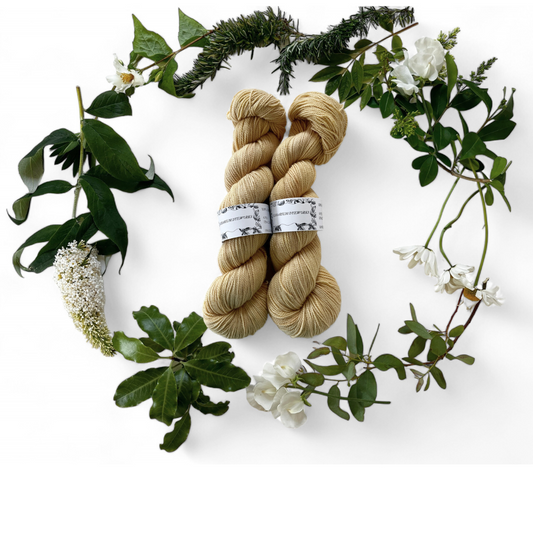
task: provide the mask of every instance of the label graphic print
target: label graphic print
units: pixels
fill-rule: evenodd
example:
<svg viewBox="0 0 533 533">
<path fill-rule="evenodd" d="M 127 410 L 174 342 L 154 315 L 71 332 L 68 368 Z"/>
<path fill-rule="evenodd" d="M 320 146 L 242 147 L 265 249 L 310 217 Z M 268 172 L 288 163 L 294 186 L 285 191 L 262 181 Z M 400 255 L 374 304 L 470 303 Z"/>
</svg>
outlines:
<svg viewBox="0 0 533 533">
<path fill-rule="evenodd" d="M 289 198 L 278 200 L 270 203 L 271 215 L 273 229 L 273 233 L 304 231 L 319 231 L 323 230 L 323 222 L 322 203 L 319 198 Z"/>
<path fill-rule="evenodd" d="M 249 203 L 232 206 L 222 209 L 217 212 L 219 226 L 222 242 L 231 239 L 248 235 L 263 234 L 268 234 L 272 233 L 270 213 L 268 204 L 256 203 Z"/>
</svg>

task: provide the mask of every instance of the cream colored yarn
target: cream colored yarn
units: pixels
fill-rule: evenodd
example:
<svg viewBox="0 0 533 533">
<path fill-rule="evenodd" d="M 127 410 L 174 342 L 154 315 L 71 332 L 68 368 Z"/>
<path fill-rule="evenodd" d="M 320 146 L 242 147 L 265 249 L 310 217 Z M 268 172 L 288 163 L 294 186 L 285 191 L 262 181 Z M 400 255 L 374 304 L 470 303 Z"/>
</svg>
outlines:
<svg viewBox="0 0 533 533">
<path fill-rule="evenodd" d="M 328 329 L 340 314 L 341 296 L 337 282 L 321 264 L 321 246 L 316 230 L 273 234 L 270 245 L 270 255 L 276 272 L 268 288 L 268 311 L 279 328 L 292 337 L 313 337 Z M 347 117 L 342 105 L 322 93 L 309 92 L 300 95 L 295 99 L 289 111 L 289 118 L 292 123 L 289 135 L 279 146 L 274 153 L 271 166 L 276 182 L 270 197 L 270 201 L 293 197 L 318 197 L 311 188 L 316 176 L 315 165 L 325 164 L 337 151 L 346 133 Z"/>
<path fill-rule="evenodd" d="M 266 203 L 274 184 L 274 179 L 269 165 L 274 153 L 285 133 L 286 115 L 281 103 L 273 96 L 261 90 L 250 89 L 240 91 L 234 96 L 227 117 L 234 123 L 233 154 L 225 170 L 225 186 L 228 193 L 220 205 L 220 209 L 234 205 L 248 203 Z M 203 315 L 206 325 L 214 332 L 227 338 L 242 338 L 255 333 L 265 324 L 268 315 L 267 304 L 267 253 L 263 247 L 270 235 L 261 234 L 235 238 L 223 242 L 217 259 L 222 275 L 215 280 L 209 289 L 204 302 Z"/>
</svg>

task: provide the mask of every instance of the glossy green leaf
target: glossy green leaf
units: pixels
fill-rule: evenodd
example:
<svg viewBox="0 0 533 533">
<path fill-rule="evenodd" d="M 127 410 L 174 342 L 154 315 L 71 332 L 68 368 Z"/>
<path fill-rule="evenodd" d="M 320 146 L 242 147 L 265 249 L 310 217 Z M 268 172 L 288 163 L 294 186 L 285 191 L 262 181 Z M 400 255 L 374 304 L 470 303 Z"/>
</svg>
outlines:
<svg viewBox="0 0 533 533">
<path fill-rule="evenodd" d="M 413 149 L 417 151 L 423 152 L 430 153 L 433 151 L 427 144 L 422 141 L 415 135 L 412 135 L 408 137 L 407 136 L 406 140 Z"/>
<path fill-rule="evenodd" d="M 439 160 L 445 165 L 451 168 L 452 167 L 452 163 L 450 159 L 443 153 L 441 152 L 437 152 L 436 155 L 437 159 Z"/>
<path fill-rule="evenodd" d="M 431 90 L 430 96 L 431 106 L 433 111 L 433 115 L 435 120 L 439 120 L 446 109 L 448 101 L 447 90 L 447 86 L 443 84 L 435 85 Z"/>
<path fill-rule="evenodd" d="M 347 343 L 345 339 L 343 337 L 337 336 L 328 339 L 322 343 L 323 345 L 333 347 L 339 349 L 337 350 L 345 351 L 347 347 Z"/>
<path fill-rule="evenodd" d="M 505 139 L 511 134 L 517 124 L 513 121 L 509 120 L 500 120 L 498 121 L 494 121 L 488 124 L 479 131 L 479 137 L 481 140 L 486 142 Z"/>
<path fill-rule="evenodd" d="M 92 154 L 104 169 L 115 178 L 119 180 L 139 182 L 140 181 L 148 181 L 148 179 L 143 171 L 140 167 L 137 160 L 126 141 L 109 126 L 100 121 L 93 119 L 87 119 L 83 121 L 83 132 Z"/>
<path fill-rule="evenodd" d="M 313 76 L 309 81 L 316 82 L 322 82 L 327 81 L 331 79 L 335 76 L 342 74 L 345 70 L 345 68 L 340 66 L 330 66 L 322 69 Z"/>
<path fill-rule="evenodd" d="M 348 398 L 348 404 L 351 411 L 355 419 L 361 422 L 365 421 L 364 420 L 364 413 L 365 409 L 364 408 L 359 401 L 357 394 L 357 382 L 351 386 L 349 391 Z"/>
<path fill-rule="evenodd" d="M 401 51 L 403 48 L 403 44 L 401 39 L 399 35 L 395 35 L 392 37 L 391 48 L 393 52 L 396 52 Z"/>
<path fill-rule="evenodd" d="M 163 347 L 148 337 L 141 337 L 143 338 L 139 338 L 139 341 L 146 346 L 150 348 L 157 353 L 161 353 L 165 349 Z"/>
<path fill-rule="evenodd" d="M 352 82 L 354 87 L 358 93 L 362 90 L 364 75 L 364 71 L 363 67 L 359 61 L 354 61 L 351 71 L 352 78 Z"/>
<path fill-rule="evenodd" d="M 187 439 L 190 431 L 191 423 L 190 413 L 188 411 L 182 418 L 175 423 L 173 430 L 165 435 L 163 442 L 160 446 L 160 449 L 170 453 L 176 451 Z"/>
<path fill-rule="evenodd" d="M 216 342 L 203 347 L 195 356 L 196 359 L 216 359 L 220 356 L 224 355 L 228 353 L 231 347 L 230 343 L 224 342 Z"/>
<path fill-rule="evenodd" d="M 449 101 L 452 92 L 456 84 L 458 75 L 458 71 L 457 66 L 453 57 L 450 53 L 446 53 L 445 59 L 446 63 L 447 81 L 447 97 Z"/>
<path fill-rule="evenodd" d="M 513 87 L 511 95 L 508 100 L 504 108 L 495 116 L 494 120 L 498 121 L 499 120 L 509 120 L 513 118 L 514 104 L 514 96 L 515 90 Z"/>
<path fill-rule="evenodd" d="M 433 366 L 430 371 L 431 374 L 437 383 L 442 389 L 446 389 L 446 382 L 442 372 L 437 366 Z"/>
<path fill-rule="evenodd" d="M 372 405 L 376 399 L 377 395 L 377 383 L 374 375 L 371 370 L 365 370 L 359 377 L 355 385 L 356 387 L 356 396 L 362 407 L 368 407 Z"/>
<path fill-rule="evenodd" d="M 327 403 L 330 410 L 335 414 L 341 418 L 348 421 L 350 417 L 348 413 L 341 408 L 340 407 L 340 397 L 341 395 L 339 387 L 337 385 L 333 385 L 330 389 L 328 393 L 329 395 L 327 399 Z"/>
<path fill-rule="evenodd" d="M 425 161 L 432 158 L 433 156 L 428 154 L 415 158 L 412 162 L 412 168 L 416 170 L 420 170 Z"/>
<path fill-rule="evenodd" d="M 184 319 L 177 329 L 174 344 L 174 348 L 175 352 L 179 352 L 201 337 L 207 329 L 207 327 L 204 322 L 203 318 L 193 311 L 188 317 Z"/>
<path fill-rule="evenodd" d="M 306 360 L 310 367 L 323 375 L 328 376 L 332 376 L 340 374 L 346 369 L 347 365 L 326 365 L 328 366 L 317 365 Z"/>
<path fill-rule="evenodd" d="M 176 384 L 177 402 L 177 408 L 174 417 L 178 418 L 182 417 L 189 408 L 193 399 L 193 382 L 184 368 L 181 368 L 176 372 L 174 376 Z M 199 384 L 197 384 L 198 389 L 196 393 L 195 398 L 199 395 L 200 388 Z"/>
<path fill-rule="evenodd" d="M 485 202 L 487 206 L 492 206 L 494 202 L 494 195 L 491 186 L 488 184 L 486 184 L 485 198 Z"/>
<path fill-rule="evenodd" d="M 328 348 L 317 348 L 306 357 L 309 359 L 314 359 L 324 355 L 326 355 L 330 353 L 330 349 Z"/>
<path fill-rule="evenodd" d="M 172 96 L 177 96 L 175 86 L 174 79 L 174 75 L 178 69 L 178 65 L 175 59 L 171 59 L 168 63 L 164 69 L 163 74 L 161 78 L 158 83 L 158 87 Z"/>
<path fill-rule="evenodd" d="M 496 178 L 491 182 L 493 188 L 497 190 L 499 192 L 507 206 L 509 210 L 510 212 L 511 210 L 511 206 L 506 196 L 505 197 L 504 185 L 502 181 L 500 181 L 501 178 L 506 176 L 505 175 L 504 173 Z"/>
<path fill-rule="evenodd" d="M 113 90 L 109 90 L 97 96 L 86 110 L 87 113 L 97 117 L 109 119 L 124 116 L 132 116 L 132 109 L 128 97 L 123 93 L 119 93 Z"/>
<path fill-rule="evenodd" d="M 406 379 L 405 368 L 401 360 L 394 356 L 390 354 L 384 354 L 377 357 L 373 362 L 374 366 L 381 371 L 386 371 L 392 368 L 394 368 L 400 380 Z"/>
<path fill-rule="evenodd" d="M 440 123 L 436 123 L 434 127 L 433 134 L 433 139 L 435 146 L 437 150 L 441 150 L 447 147 L 452 141 L 456 140 L 459 134 L 456 130 L 450 127 L 443 127 Z"/>
<path fill-rule="evenodd" d="M 449 332 L 449 336 L 455 338 L 455 337 L 459 337 L 464 331 L 464 329 L 465 329 L 463 325 L 460 325 L 455 327 Z"/>
<path fill-rule="evenodd" d="M 338 90 L 339 96 L 339 102 L 344 102 L 348 97 L 352 88 L 352 80 L 351 73 L 348 69 L 342 76 L 339 86 Z"/>
<path fill-rule="evenodd" d="M 44 242 L 48 242 L 61 226 L 62 225 L 50 225 L 36 232 L 25 241 L 15 252 L 12 259 L 13 265 L 18 275 L 23 277 L 21 271 L 30 271 L 29 269 L 21 264 L 21 257 L 24 249 L 32 245 Z"/>
<path fill-rule="evenodd" d="M 324 91 L 326 95 L 331 96 L 339 87 L 341 81 L 341 77 L 342 76 L 338 75 L 330 79 L 326 84 L 325 89 Z"/>
<path fill-rule="evenodd" d="M 424 187 L 428 185 L 433 182 L 436 178 L 438 174 L 439 169 L 437 160 L 435 156 L 430 156 L 430 158 L 426 159 L 423 163 L 420 169 L 419 174 L 419 181 L 421 186 Z"/>
<path fill-rule="evenodd" d="M 166 349 L 173 351 L 174 344 L 174 332 L 171 324 L 168 318 L 160 312 L 158 308 L 152 305 L 153 306 L 147 307 L 143 306 L 139 311 L 133 312 L 133 316 L 142 330 L 153 340 Z"/>
<path fill-rule="evenodd" d="M 232 391 L 240 390 L 247 387 L 250 383 L 250 378 L 243 369 L 230 363 L 212 361 L 204 359 L 200 360 L 193 359 L 183 363 L 186 370 L 189 374 L 201 384 L 210 387 L 219 388 L 227 392 Z"/>
<path fill-rule="evenodd" d="M 206 28 L 194 19 L 188 16 L 179 9 L 179 30 L 178 39 L 181 47 L 187 46 L 193 41 L 206 34 L 207 32 Z M 203 47 L 210 41 L 205 37 L 190 45 L 192 47 Z"/>
<path fill-rule="evenodd" d="M 122 382 L 118 387 L 114 396 L 114 400 L 117 406 L 122 407 L 130 407 L 135 406 L 145 401 L 151 397 L 159 379 L 168 367 L 158 367 L 139 372 Z"/>
<path fill-rule="evenodd" d="M 210 397 L 200 392 L 200 393 L 196 401 L 192 404 L 194 408 L 204 414 L 210 414 L 214 416 L 220 416 L 224 414 L 228 411 L 229 407 L 229 401 L 215 403 L 210 400 Z"/>
<path fill-rule="evenodd" d="M 415 357 L 424 352 L 426 346 L 427 340 L 426 338 L 421 337 L 417 336 L 413 341 L 408 351 L 408 356 L 411 357 Z"/>
<path fill-rule="evenodd" d="M 344 104 L 344 109 L 345 109 L 351 105 L 360 98 L 361 94 L 360 93 L 356 93 L 354 89 L 353 91 L 347 99 Z"/>
<path fill-rule="evenodd" d="M 158 34 L 152 31 L 146 29 L 135 15 L 132 15 L 134 24 L 133 52 L 141 56 L 152 60 L 153 61 L 159 61 L 172 53 L 172 49 L 167 44 L 163 38 Z"/>
<path fill-rule="evenodd" d="M 455 95 L 450 104 L 450 106 L 454 108 L 459 111 L 466 111 L 471 109 L 475 107 L 481 103 L 481 99 L 470 89 L 465 89 Z"/>
<path fill-rule="evenodd" d="M 507 161 L 505 158 L 501 157 L 496 157 L 494 160 L 492 170 L 491 168 L 490 178 L 493 179 L 501 175 L 505 170 L 507 166 Z"/>
<path fill-rule="evenodd" d="M 154 350 L 137 339 L 127 337 L 122 331 L 116 331 L 113 336 L 113 347 L 127 359 L 139 363 L 148 363 L 156 360 L 160 358 L 158 354 Z"/>
<path fill-rule="evenodd" d="M 321 386 L 324 382 L 325 380 L 323 375 L 318 373 L 306 373 L 298 375 L 298 380 L 315 387 Z"/>
<path fill-rule="evenodd" d="M 370 85 L 367 85 L 363 91 L 361 96 L 360 109 L 364 109 L 370 100 L 370 99 L 372 95 L 372 89 Z"/>
<path fill-rule="evenodd" d="M 487 108 L 488 114 L 489 116 L 492 109 L 492 100 L 488 93 L 488 89 L 481 88 L 476 84 L 474 82 L 463 79 L 463 84 L 469 88 L 481 101 L 483 101 Z"/>
<path fill-rule="evenodd" d="M 419 336 L 429 340 L 433 339 L 432 338 L 432 337 L 426 328 L 421 324 L 415 321 L 405 321 L 406 326 L 413 332 Z"/>
<path fill-rule="evenodd" d="M 349 53 L 345 53 L 341 52 L 342 53 L 334 53 L 327 55 L 329 56 L 324 56 L 320 57 L 317 64 L 329 66 L 335 66 L 343 64 L 348 62 L 353 59 Z"/>
<path fill-rule="evenodd" d="M 486 146 L 482 139 L 477 134 L 473 132 L 468 132 L 464 137 L 462 145 L 462 149 L 460 159 L 463 160 L 473 158 L 475 158 L 475 156 L 483 154 L 486 150 Z"/>
<path fill-rule="evenodd" d="M 379 101 L 380 111 L 383 118 L 386 118 L 392 115 L 394 111 L 395 105 L 394 94 L 393 96 L 392 92 L 386 91 L 382 96 Z"/>
<path fill-rule="evenodd" d="M 447 347 L 445 342 L 440 336 L 436 336 L 431 340 L 430 347 L 430 351 L 437 356 L 442 356 L 446 353 L 447 349 Z"/>
<path fill-rule="evenodd" d="M 153 399 L 153 403 L 150 409 L 149 415 L 151 419 L 155 419 L 169 426 L 171 424 L 177 409 L 177 392 L 176 383 L 172 369 L 169 366 L 166 371 L 161 375 L 154 390 L 152 395 Z"/>
<path fill-rule="evenodd" d="M 359 355 L 363 355 L 362 352 L 358 351 L 356 340 L 357 333 L 356 332 L 356 326 L 351 315 L 349 313 L 347 316 L 347 336 L 346 341 L 347 347 L 350 353 L 354 355 L 358 354 Z"/>
</svg>

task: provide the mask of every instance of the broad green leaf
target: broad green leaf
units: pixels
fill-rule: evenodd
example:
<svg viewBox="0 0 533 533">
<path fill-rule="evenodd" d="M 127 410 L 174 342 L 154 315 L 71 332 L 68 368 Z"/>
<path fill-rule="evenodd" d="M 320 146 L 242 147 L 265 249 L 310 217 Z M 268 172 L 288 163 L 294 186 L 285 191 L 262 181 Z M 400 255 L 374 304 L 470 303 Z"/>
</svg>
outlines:
<svg viewBox="0 0 533 533">
<path fill-rule="evenodd" d="M 345 109 L 351 105 L 360 98 L 361 94 L 360 93 L 352 92 L 350 96 L 347 99 L 344 104 L 344 109 Z"/>
<path fill-rule="evenodd" d="M 182 417 L 189 408 L 193 399 L 193 383 L 190 377 L 184 368 L 180 368 L 174 375 L 176 384 L 177 400 L 177 407 L 175 415 L 176 419 Z M 200 387 L 198 383 L 198 392 L 196 396 L 199 394 Z"/>
<path fill-rule="evenodd" d="M 390 116 L 394 112 L 395 104 L 394 95 L 389 90 L 382 95 L 379 102 L 382 118 L 386 118 Z"/>
<path fill-rule="evenodd" d="M 340 374 L 346 369 L 347 365 L 331 365 L 325 366 L 317 365 L 306 360 L 310 367 L 323 375 L 328 376 L 332 376 Z"/>
<path fill-rule="evenodd" d="M 438 159 L 447 166 L 451 168 L 452 167 L 452 163 L 450 159 L 443 153 L 442 152 L 438 152 L 436 153 L 437 159 Z"/>
<path fill-rule="evenodd" d="M 507 161 L 505 158 L 501 157 L 496 157 L 494 160 L 492 170 L 491 168 L 490 178 L 493 179 L 501 175 L 505 170 L 507 166 Z"/>
<path fill-rule="evenodd" d="M 152 305 L 153 306 L 147 307 L 143 306 L 139 311 L 133 312 L 133 316 L 142 330 L 153 340 L 166 349 L 172 351 L 174 344 L 174 332 L 171 324 L 168 318 L 160 312 L 158 308 Z"/>
<path fill-rule="evenodd" d="M 176 451 L 187 439 L 190 431 L 191 423 L 190 413 L 188 411 L 182 418 L 175 423 L 173 430 L 165 435 L 163 442 L 160 446 L 161 449 L 170 453 Z"/>
<path fill-rule="evenodd" d="M 143 338 L 139 338 L 139 341 L 146 346 L 150 348 L 157 353 L 161 353 L 164 349 L 163 347 L 148 337 L 141 337 Z"/>
<path fill-rule="evenodd" d="M 349 313 L 347 316 L 347 337 L 346 339 L 347 347 L 351 354 L 356 355 L 363 355 L 358 349 L 356 341 L 356 327 L 352 317 Z"/>
<path fill-rule="evenodd" d="M 434 127 L 433 132 L 433 139 L 435 146 L 437 150 L 441 150 L 447 147 L 452 141 L 456 140 L 458 136 L 458 132 L 454 129 L 450 127 L 443 127 L 440 123 L 436 123 Z"/>
<path fill-rule="evenodd" d="M 494 120 L 498 121 L 499 120 L 509 120 L 513 118 L 514 102 L 514 96 L 515 90 L 513 87 L 511 95 L 508 100 L 504 108 L 495 116 Z"/>
<path fill-rule="evenodd" d="M 348 362 L 346 370 L 343 371 L 343 374 L 348 381 L 353 380 L 356 375 L 356 364 L 354 360 Z"/>
<path fill-rule="evenodd" d="M 62 225 L 50 225 L 38 231 L 28 238 L 15 252 L 12 259 L 13 265 L 18 275 L 22 278 L 21 270 L 30 271 L 28 268 L 23 266 L 20 261 L 24 249 L 32 245 L 44 242 L 48 242 L 61 226 Z"/>
<path fill-rule="evenodd" d="M 494 195 L 491 187 L 488 183 L 486 184 L 485 201 L 487 206 L 492 206 L 494 202 Z"/>
<path fill-rule="evenodd" d="M 469 110 L 475 107 L 480 103 L 481 103 L 481 99 L 470 89 L 465 89 L 455 95 L 450 104 L 450 106 L 454 108 L 459 111 L 464 111 Z"/>
<path fill-rule="evenodd" d="M 393 52 L 396 52 L 401 51 L 403 48 L 403 44 L 401 39 L 399 35 L 395 35 L 392 37 L 391 48 Z"/>
<path fill-rule="evenodd" d="M 181 47 L 183 47 L 207 33 L 207 30 L 198 22 L 185 14 L 179 8 L 179 30 L 178 39 Z M 191 47 L 203 47 L 210 41 L 206 38 L 203 38 L 191 45 Z"/>
<path fill-rule="evenodd" d="M 67 181 L 59 180 L 54 180 L 42 184 L 37 187 L 34 192 L 28 193 L 14 202 L 12 208 L 15 216 L 8 215 L 15 224 L 19 225 L 26 221 L 28 217 L 32 198 L 37 196 L 41 196 L 47 194 L 62 194 L 71 190 L 75 186 Z"/>
<path fill-rule="evenodd" d="M 458 72 L 457 66 L 453 57 L 450 53 L 447 53 L 445 57 L 446 62 L 447 80 L 447 97 L 449 101 L 451 93 L 456 84 L 457 80 Z"/>
<path fill-rule="evenodd" d="M 434 354 L 438 356 L 442 356 L 446 353 L 447 349 L 447 347 L 445 342 L 440 336 L 436 336 L 431 340 L 430 347 L 430 351 Z"/>
<path fill-rule="evenodd" d="M 247 387 L 250 383 L 250 378 L 243 369 L 230 363 L 211 361 L 213 360 L 199 360 L 193 359 L 182 363 L 189 374 L 201 384 L 210 387 L 219 388 L 227 392 L 239 390 Z"/>
<path fill-rule="evenodd" d="M 331 66 L 323 69 L 316 73 L 309 81 L 316 82 L 322 82 L 327 81 L 331 79 L 335 76 L 342 74 L 345 70 L 345 68 L 340 66 Z"/>
<path fill-rule="evenodd" d="M 137 339 L 127 337 L 122 331 L 116 331 L 113 336 L 113 347 L 127 359 L 139 363 L 148 363 L 156 360 L 160 358 L 158 354 L 154 350 Z"/>
<path fill-rule="evenodd" d="M 345 351 L 347 347 L 347 343 L 345 339 L 343 337 L 337 336 L 328 339 L 322 343 L 323 345 L 333 347 L 339 349 L 337 350 Z"/>
<path fill-rule="evenodd" d="M 429 159 L 433 158 L 433 156 L 428 154 L 415 158 L 412 163 L 412 168 L 416 170 L 420 170 L 425 161 Z"/>
<path fill-rule="evenodd" d="M 137 160 L 126 141 L 119 135 L 108 125 L 94 119 L 87 119 L 83 121 L 83 133 L 91 151 L 95 158 L 106 171 L 118 180 L 139 182 L 140 181 L 148 181 L 148 179 L 143 171 L 140 167 Z"/>
<path fill-rule="evenodd" d="M 500 181 L 501 178 L 506 176 L 505 175 L 504 173 L 496 178 L 491 182 L 492 186 L 499 192 L 507 206 L 510 212 L 511 210 L 511 206 L 506 196 L 505 197 L 504 185 L 502 181 Z"/>
<path fill-rule="evenodd" d="M 413 341 L 408 351 L 408 356 L 411 357 L 415 357 L 424 352 L 426 346 L 427 340 L 426 338 L 421 337 L 417 336 Z"/>
<path fill-rule="evenodd" d="M 440 119 L 446 108 L 448 102 L 447 89 L 447 85 L 441 84 L 433 87 L 430 94 L 431 104 L 433 111 L 433 115 L 436 120 Z"/>
<path fill-rule="evenodd" d="M 483 101 L 487 108 L 488 115 L 490 115 L 492 108 L 492 100 L 488 93 L 488 89 L 484 89 L 480 87 L 476 84 L 470 81 L 463 79 L 463 83 L 482 101 Z"/>
<path fill-rule="evenodd" d="M 352 56 L 348 53 L 344 53 L 333 53 L 326 56 L 320 57 L 317 64 L 329 66 L 335 66 L 343 64 L 348 62 L 352 60 Z"/>
<path fill-rule="evenodd" d="M 410 357 L 403 357 L 402 360 L 403 360 L 414 365 L 425 367 L 425 364 L 418 360 L 418 359 Z"/>
<path fill-rule="evenodd" d="M 509 120 L 500 120 L 498 121 L 494 121 L 488 124 L 483 128 L 479 131 L 479 137 L 481 140 L 486 142 L 505 139 L 511 134 L 517 124 L 513 121 Z"/>
<path fill-rule="evenodd" d="M 352 82 L 354 87 L 358 93 L 361 91 L 363 85 L 364 73 L 363 67 L 359 61 L 354 61 L 351 72 L 352 78 Z"/>
<path fill-rule="evenodd" d="M 464 327 L 463 325 L 460 325 L 455 327 L 449 332 L 449 336 L 454 338 L 459 336 L 463 333 L 465 328 Z"/>
<path fill-rule="evenodd" d="M 58 144 L 69 143 L 77 141 L 78 137 L 73 133 L 66 129 L 57 129 L 47 136 L 38 144 L 24 157 L 20 161 L 18 167 L 20 177 L 28 189 L 30 193 L 34 192 L 37 188 L 44 173 L 44 148 L 49 145 Z"/>
<path fill-rule="evenodd" d="M 326 355 L 330 353 L 330 349 L 328 348 L 317 348 L 307 356 L 308 359 L 314 359 L 324 355 Z"/>
<path fill-rule="evenodd" d="M 326 84 L 325 89 L 324 91 L 326 95 L 331 96 L 339 87 L 341 81 L 341 77 L 342 76 L 338 75 L 330 79 Z"/>
<path fill-rule="evenodd" d="M 171 59 L 168 63 L 165 68 L 161 79 L 159 80 L 158 87 L 172 96 L 177 96 L 176 93 L 174 81 L 174 75 L 178 68 L 178 65 L 175 59 Z"/>
<path fill-rule="evenodd" d="M 462 149 L 460 159 L 463 160 L 468 159 L 475 158 L 475 156 L 483 154 L 486 150 L 486 146 L 482 139 L 477 134 L 473 132 L 468 132 L 464 137 L 462 145 Z"/>
<path fill-rule="evenodd" d="M 110 119 L 122 116 L 132 116 L 132 109 L 128 97 L 123 93 L 119 93 L 113 90 L 109 90 L 97 96 L 86 111 L 90 114 L 97 117 Z"/>
<path fill-rule="evenodd" d="M 224 414 L 228 411 L 229 407 L 229 401 L 215 403 L 210 400 L 210 397 L 200 392 L 200 393 L 196 401 L 192 404 L 194 408 L 198 410 L 204 414 L 210 414 L 214 416 L 220 416 Z"/>
<path fill-rule="evenodd" d="M 355 385 L 356 389 L 356 396 L 361 406 L 365 408 L 371 406 L 377 398 L 377 383 L 374 375 L 371 370 L 366 370 L 358 379 Z"/>
<path fill-rule="evenodd" d="M 422 141 L 415 135 L 412 135 L 408 137 L 407 136 L 406 140 L 414 150 L 422 152 L 430 153 L 434 151 L 427 145 L 427 144 Z"/>
<path fill-rule="evenodd" d="M 88 206 L 97 228 L 117 245 L 120 251 L 122 258 L 122 266 L 124 262 L 127 251 L 128 243 L 128 233 L 126 224 L 117 209 L 113 194 L 108 186 L 101 180 L 85 175 L 80 180 L 81 185 L 87 197 Z"/>
<path fill-rule="evenodd" d="M 372 90 L 371 85 L 367 85 L 363 91 L 361 96 L 360 109 L 364 109 L 370 100 L 370 99 L 372 95 Z"/>
<path fill-rule="evenodd" d="M 220 356 L 224 355 L 228 353 L 231 347 L 230 343 L 224 342 L 216 342 L 203 347 L 195 356 L 195 359 L 216 359 Z"/>
<path fill-rule="evenodd" d="M 339 102 L 344 102 L 348 97 L 350 93 L 352 86 L 352 79 L 351 74 L 348 69 L 342 76 L 339 86 L 338 90 L 339 96 Z"/>
<path fill-rule="evenodd" d="M 434 181 L 438 174 L 439 169 L 438 164 L 436 157 L 432 156 L 425 160 L 420 169 L 419 174 L 419 181 L 421 186 L 424 187 L 428 185 Z"/>
<path fill-rule="evenodd" d="M 410 330 L 407 326 L 403 326 L 398 329 L 398 331 L 399 333 L 405 335 L 405 334 L 409 334 L 413 333 L 411 329 Z"/>
<path fill-rule="evenodd" d="M 432 338 L 432 337 L 426 328 L 421 324 L 415 321 L 405 321 L 406 326 L 413 332 L 419 336 L 429 340 L 433 339 Z"/>
<path fill-rule="evenodd" d="M 458 113 L 459 115 L 463 131 L 463 135 L 466 136 L 469 132 L 468 124 L 466 122 L 461 112 Z"/>
<path fill-rule="evenodd" d="M 437 383 L 442 389 L 446 389 L 446 382 L 441 370 L 436 366 L 433 366 L 430 371 L 431 374 Z"/>
<path fill-rule="evenodd" d="M 340 396 L 341 396 L 339 387 L 337 385 L 333 385 L 330 389 L 328 394 L 327 403 L 330 410 L 335 414 L 341 418 L 345 420 L 349 420 L 350 416 L 347 412 L 340 408 Z"/>
<path fill-rule="evenodd" d="M 153 403 L 150 409 L 149 414 L 150 418 L 158 420 L 168 426 L 171 424 L 177 409 L 177 394 L 176 383 L 172 369 L 169 366 L 159 379 L 153 393 Z"/>
<path fill-rule="evenodd" d="M 364 422 L 364 413 L 365 409 L 361 404 L 357 396 L 357 383 L 350 387 L 348 398 L 349 398 L 348 403 L 350 410 L 357 421 Z"/>
<path fill-rule="evenodd" d="M 174 348 L 175 352 L 179 352 L 201 337 L 207 329 L 207 327 L 204 322 L 203 318 L 193 311 L 179 326 L 176 332 L 174 343 Z"/>
<path fill-rule="evenodd" d="M 322 374 L 316 373 L 305 373 L 298 376 L 299 381 L 301 381 L 314 387 L 316 387 L 320 386 L 325 382 L 324 377 Z"/>
<path fill-rule="evenodd" d="M 336 348 L 331 348 L 331 352 L 334 358 L 337 365 L 344 367 L 346 364 L 345 358 L 341 351 Z"/>
<path fill-rule="evenodd" d="M 118 407 L 130 407 L 135 406 L 145 401 L 151 397 L 154 390 L 159 379 L 168 367 L 158 367 L 139 372 L 122 382 L 118 387 L 113 399 Z"/>
<path fill-rule="evenodd" d="M 455 359 L 459 360 L 468 365 L 470 365 L 474 364 L 475 360 L 475 358 L 471 356 L 464 354 L 456 357 Z"/>
<path fill-rule="evenodd" d="M 172 49 L 167 44 L 163 38 L 158 34 L 152 31 L 146 29 L 135 15 L 132 14 L 134 25 L 133 53 L 140 55 L 153 61 L 159 61 L 172 53 Z"/>
<path fill-rule="evenodd" d="M 367 39 L 361 39 L 354 44 L 354 49 L 358 51 L 369 46 L 373 44 L 373 43 L 371 40 Z"/>
<path fill-rule="evenodd" d="M 374 366 L 381 371 L 385 371 L 389 369 L 394 368 L 396 371 L 400 380 L 406 379 L 405 368 L 401 360 L 394 356 L 390 354 L 384 354 L 377 357 L 373 362 Z"/>
</svg>

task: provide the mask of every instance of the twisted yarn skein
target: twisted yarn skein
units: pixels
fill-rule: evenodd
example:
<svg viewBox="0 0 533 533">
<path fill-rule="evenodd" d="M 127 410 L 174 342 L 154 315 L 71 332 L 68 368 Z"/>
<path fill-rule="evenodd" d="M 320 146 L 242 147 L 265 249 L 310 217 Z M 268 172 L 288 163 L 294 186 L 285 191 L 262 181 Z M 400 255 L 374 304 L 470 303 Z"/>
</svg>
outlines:
<svg viewBox="0 0 533 533">
<path fill-rule="evenodd" d="M 268 310 L 273 320 L 280 329 L 292 337 L 313 337 L 328 329 L 335 321 L 340 312 L 341 298 L 340 290 L 335 279 L 321 264 L 321 246 L 316 230 L 272 234 L 270 246 L 270 254 L 276 273 L 268 286 Z M 290 107 L 289 118 L 292 123 L 289 135 L 275 151 L 271 165 L 276 183 L 270 197 L 271 201 L 294 197 L 318 197 L 311 187 L 316 177 L 315 165 L 325 164 L 337 151 L 345 135 L 347 127 L 347 117 L 342 105 L 322 93 L 308 92 L 298 96 Z"/>
<path fill-rule="evenodd" d="M 220 209 L 239 204 L 252 203 L 263 203 L 267 200 L 274 185 L 274 179 L 269 165 L 275 150 L 284 136 L 286 124 L 286 113 L 279 100 L 264 91 L 253 89 L 239 91 L 234 97 L 226 117 L 234 123 L 233 153 L 226 168 L 224 180 L 227 194 L 220 205 Z M 266 233 L 229 239 L 223 243 L 218 256 L 218 262 L 222 275 L 215 280 L 209 289 L 204 302 L 203 313 L 205 323 L 214 332 L 228 338 L 242 338 L 255 333 L 265 324 L 268 315 L 267 304 L 267 253 L 263 247 L 269 237 Z"/>
</svg>

